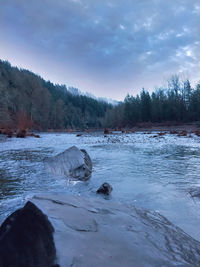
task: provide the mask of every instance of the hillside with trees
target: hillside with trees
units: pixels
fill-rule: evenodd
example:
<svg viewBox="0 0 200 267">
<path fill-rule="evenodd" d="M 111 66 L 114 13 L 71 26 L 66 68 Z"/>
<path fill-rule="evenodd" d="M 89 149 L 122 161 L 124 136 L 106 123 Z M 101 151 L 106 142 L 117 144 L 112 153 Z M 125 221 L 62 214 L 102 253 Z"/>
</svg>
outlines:
<svg viewBox="0 0 200 267">
<path fill-rule="evenodd" d="M 101 127 L 103 119 L 107 110 L 113 107 L 109 104 L 102 101 L 98 101 L 90 97 L 79 95 L 72 95 L 65 85 L 57 85 L 43 79 L 39 76 L 27 70 L 11 66 L 9 62 L 5 61 L 0 61 L 0 128 L 4 128 L 9 127 L 14 129 L 23 128 L 31 128 L 40 130 L 53 129 L 83 129 L 93 127 Z"/>
<path fill-rule="evenodd" d="M 81 129 L 108 127 L 112 128 L 133 127 L 141 123 L 166 123 L 171 122 L 182 123 L 200 121 L 200 82 L 193 89 L 189 80 L 181 81 L 177 75 L 171 77 L 166 88 L 161 88 L 157 89 L 151 93 L 143 89 L 140 94 L 133 96 L 128 94 L 123 102 L 121 102 L 117 105 L 113 106 L 107 103 L 79 93 L 72 93 L 73 88 L 51 83 L 50 81 L 46 81 L 39 76 L 27 70 L 11 66 L 9 62 L 5 61 L 0 61 L 0 128 L 25 129 L 36 129 L 40 130 L 55 129 Z M 76 92 L 80 91 L 76 88 Z"/>
</svg>

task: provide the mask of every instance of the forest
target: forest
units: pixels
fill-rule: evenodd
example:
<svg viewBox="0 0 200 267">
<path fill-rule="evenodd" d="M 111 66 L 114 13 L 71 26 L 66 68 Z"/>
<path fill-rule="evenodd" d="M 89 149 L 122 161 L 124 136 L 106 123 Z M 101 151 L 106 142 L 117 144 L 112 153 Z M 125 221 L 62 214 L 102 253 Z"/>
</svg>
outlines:
<svg viewBox="0 0 200 267">
<path fill-rule="evenodd" d="M 154 123 L 172 123 L 170 124 L 193 122 L 200 120 L 200 82 L 193 89 L 189 80 L 181 81 L 178 75 L 173 75 L 168 81 L 168 86 L 159 88 L 155 90 L 150 94 L 148 91 L 143 89 L 139 95 L 133 96 L 128 94 L 123 102 L 120 103 L 112 109 L 108 110 L 107 111 L 105 120 L 107 127 L 131 127 L 135 126 L 139 123 L 145 123 L 149 122 Z"/>
<path fill-rule="evenodd" d="M 148 122 L 155 123 L 175 122 L 182 123 L 200 121 L 200 83 L 196 84 L 195 88 L 192 88 L 189 80 L 181 81 L 178 75 L 173 75 L 168 82 L 168 86 L 156 89 L 151 93 L 143 89 L 140 94 L 133 96 L 128 94 L 124 100 L 117 105 L 112 105 L 84 95 L 75 95 L 71 93 L 65 85 L 54 84 L 27 70 L 14 67 L 7 61 L 0 61 L 0 128 L 11 128 L 15 129 L 24 128 L 41 130 L 54 129 L 82 129 L 109 127 L 112 128 L 133 127 L 140 123 L 144 123 Z"/>
<path fill-rule="evenodd" d="M 24 128 L 30 128 L 39 130 L 56 129 L 84 129 L 94 127 L 101 127 L 107 110 L 112 108 L 111 105 L 103 101 L 98 101 L 92 98 L 82 95 L 74 95 L 67 90 L 67 86 L 63 85 L 54 84 L 49 81 L 46 81 L 39 76 L 27 70 L 11 66 L 9 62 L 5 61 L 0 61 L 0 128 L 10 127 L 15 129 Z"/>
</svg>

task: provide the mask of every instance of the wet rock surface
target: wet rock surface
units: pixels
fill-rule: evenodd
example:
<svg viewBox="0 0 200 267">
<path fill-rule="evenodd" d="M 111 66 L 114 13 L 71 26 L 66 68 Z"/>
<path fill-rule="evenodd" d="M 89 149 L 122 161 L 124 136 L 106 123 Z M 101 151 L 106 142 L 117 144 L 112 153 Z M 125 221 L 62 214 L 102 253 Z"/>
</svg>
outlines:
<svg viewBox="0 0 200 267">
<path fill-rule="evenodd" d="M 135 266 L 139 267 L 154 266 L 200 266 L 200 243 L 185 233 L 158 213 L 131 206 L 127 206 L 100 199 L 89 199 L 74 196 L 50 194 L 42 194 L 34 197 L 32 201 L 49 216 L 49 219 L 53 225 L 55 230 L 54 238 L 57 252 L 59 266 L 88 267 L 108 267 L 130 267 Z"/>
<path fill-rule="evenodd" d="M 45 159 L 44 162 L 46 167 L 48 171 L 54 174 L 59 175 L 66 176 L 67 178 L 71 178 L 81 180 L 87 180 L 90 178 L 92 171 L 92 162 L 86 150 L 82 149 L 81 150 L 76 147 L 77 146 L 73 146 L 61 153 L 53 157 Z"/>
<path fill-rule="evenodd" d="M 56 257 L 56 252 L 53 237 L 53 232 L 54 230 L 46 215 L 43 214 L 41 210 L 37 208 L 34 204 L 29 201 L 24 207 L 16 211 L 9 216 L 4 222 L 0 228 L 0 267 L 53 267 L 55 263 Z"/>
</svg>

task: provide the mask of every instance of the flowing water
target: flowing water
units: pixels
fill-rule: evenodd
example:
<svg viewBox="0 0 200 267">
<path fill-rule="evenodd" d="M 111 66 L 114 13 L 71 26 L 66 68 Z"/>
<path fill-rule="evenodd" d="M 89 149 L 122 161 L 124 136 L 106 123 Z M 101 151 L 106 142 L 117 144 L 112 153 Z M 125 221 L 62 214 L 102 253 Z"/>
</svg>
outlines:
<svg viewBox="0 0 200 267">
<path fill-rule="evenodd" d="M 200 138 L 195 136 L 190 137 L 178 137 L 174 135 L 167 135 L 157 138 L 153 138 L 153 134 L 136 133 L 134 134 L 116 134 L 105 137 L 101 133 L 85 134 L 77 138 L 76 134 L 62 133 L 45 133 L 39 138 L 28 137 L 24 139 L 11 138 L 11 139 L 0 137 L 0 223 L 4 220 L 6 216 L 16 209 L 23 205 L 27 198 L 37 193 L 48 192 L 60 192 L 68 194 L 81 195 L 88 197 L 103 197 L 95 194 L 99 186 L 105 181 L 110 183 L 113 187 L 113 191 L 111 197 L 106 201 L 114 201 L 123 202 L 150 209 L 155 210 L 159 212 L 196 239 L 200 240 L 200 232 L 199 228 L 200 216 L 200 201 L 190 197 L 189 191 L 193 188 L 200 187 Z M 85 148 L 91 157 L 93 164 L 93 173 L 91 179 L 86 182 L 77 182 L 69 181 L 64 177 L 56 177 L 50 174 L 45 170 L 43 162 L 45 158 L 58 154 L 73 145 L 75 145 L 80 148 Z"/>
</svg>

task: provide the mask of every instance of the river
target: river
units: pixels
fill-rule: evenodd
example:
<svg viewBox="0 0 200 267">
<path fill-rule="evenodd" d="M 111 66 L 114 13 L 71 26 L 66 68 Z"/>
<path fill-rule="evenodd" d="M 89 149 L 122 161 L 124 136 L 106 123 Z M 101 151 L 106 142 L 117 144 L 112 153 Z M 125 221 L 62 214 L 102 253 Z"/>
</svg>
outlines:
<svg viewBox="0 0 200 267">
<path fill-rule="evenodd" d="M 96 198 L 103 197 L 95 194 L 98 188 L 103 182 L 107 182 L 111 184 L 113 188 L 112 196 L 106 201 L 116 201 L 145 208 L 159 212 L 196 239 L 200 241 L 200 231 L 198 226 L 200 219 L 200 203 L 197 199 L 191 198 L 189 193 L 190 189 L 200 186 L 200 138 L 195 136 L 190 137 L 179 137 L 175 135 L 167 134 L 161 137 L 153 138 L 155 133 L 150 134 L 138 133 L 129 134 L 121 134 L 117 133 L 106 137 L 100 133 L 84 134 L 78 138 L 75 133 L 42 133 L 40 138 L 28 137 L 24 139 L 16 138 L 8 138 L 0 137 L 0 223 L 4 220 L 6 216 L 16 209 L 22 206 L 26 200 L 36 193 L 49 192 L 59 192 L 76 195 L 91 196 Z M 55 177 L 47 172 L 44 167 L 43 160 L 47 157 L 53 156 L 63 151 L 73 145 L 75 145 L 80 148 L 85 148 L 91 157 L 93 164 L 93 173 L 91 179 L 87 182 L 79 182 L 67 181 L 65 177 Z"/>
</svg>

